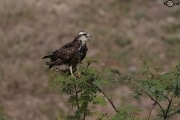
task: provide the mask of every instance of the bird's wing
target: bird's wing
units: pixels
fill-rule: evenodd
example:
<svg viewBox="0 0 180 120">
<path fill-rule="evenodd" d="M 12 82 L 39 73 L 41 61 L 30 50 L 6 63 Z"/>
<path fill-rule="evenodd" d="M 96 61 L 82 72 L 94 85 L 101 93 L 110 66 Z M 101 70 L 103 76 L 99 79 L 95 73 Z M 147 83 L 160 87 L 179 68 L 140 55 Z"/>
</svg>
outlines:
<svg viewBox="0 0 180 120">
<path fill-rule="evenodd" d="M 74 55 L 76 54 L 79 49 L 80 43 L 78 42 L 71 42 L 67 44 L 62 47 L 58 50 L 53 53 L 56 57 L 56 58 L 60 59 L 65 63 L 66 63 L 70 62 Z"/>
<path fill-rule="evenodd" d="M 70 46 L 72 47 L 63 48 L 59 49 L 58 53 L 58 57 L 67 62 L 71 60 L 76 53 L 77 53 L 78 49 L 76 46 Z"/>
<path fill-rule="evenodd" d="M 61 47 L 60 49 L 63 49 L 68 48 L 73 46 L 74 44 L 75 43 L 71 42 L 69 43 L 68 43 Z"/>
</svg>

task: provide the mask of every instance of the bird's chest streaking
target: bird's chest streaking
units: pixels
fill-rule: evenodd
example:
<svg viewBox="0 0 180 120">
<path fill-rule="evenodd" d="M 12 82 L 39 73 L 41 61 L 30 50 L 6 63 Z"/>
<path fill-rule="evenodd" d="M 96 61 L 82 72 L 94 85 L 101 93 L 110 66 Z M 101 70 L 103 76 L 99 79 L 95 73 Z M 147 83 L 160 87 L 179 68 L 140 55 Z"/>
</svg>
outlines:
<svg viewBox="0 0 180 120">
<path fill-rule="evenodd" d="M 82 41 L 79 46 L 78 51 L 77 51 L 72 59 L 70 64 L 74 65 L 73 66 L 78 64 L 81 63 L 81 62 L 85 57 L 88 49 L 86 43 L 82 43 Z"/>
</svg>

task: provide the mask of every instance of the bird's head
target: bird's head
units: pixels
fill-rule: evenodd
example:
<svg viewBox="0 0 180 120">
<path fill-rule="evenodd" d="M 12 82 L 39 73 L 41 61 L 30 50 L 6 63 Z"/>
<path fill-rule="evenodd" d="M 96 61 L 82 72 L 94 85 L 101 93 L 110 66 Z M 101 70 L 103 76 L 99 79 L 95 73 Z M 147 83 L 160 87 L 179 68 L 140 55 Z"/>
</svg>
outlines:
<svg viewBox="0 0 180 120">
<path fill-rule="evenodd" d="M 78 33 L 77 40 L 82 41 L 82 43 L 84 43 L 89 40 L 89 42 L 92 38 L 92 37 L 89 33 L 82 31 Z"/>
</svg>

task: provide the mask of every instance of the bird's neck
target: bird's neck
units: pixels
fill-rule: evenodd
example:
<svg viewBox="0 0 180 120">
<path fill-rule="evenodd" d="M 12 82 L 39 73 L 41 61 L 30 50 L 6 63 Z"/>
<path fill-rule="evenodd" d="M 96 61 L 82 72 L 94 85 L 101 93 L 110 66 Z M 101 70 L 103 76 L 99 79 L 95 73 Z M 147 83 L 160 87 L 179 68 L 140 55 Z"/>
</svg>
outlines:
<svg viewBox="0 0 180 120">
<path fill-rule="evenodd" d="M 83 46 L 87 43 L 85 41 L 75 40 L 73 42 L 80 45 L 81 46 Z"/>
<path fill-rule="evenodd" d="M 85 41 L 81 41 L 81 46 L 83 46 L 87 43 Z"/>
</svg>

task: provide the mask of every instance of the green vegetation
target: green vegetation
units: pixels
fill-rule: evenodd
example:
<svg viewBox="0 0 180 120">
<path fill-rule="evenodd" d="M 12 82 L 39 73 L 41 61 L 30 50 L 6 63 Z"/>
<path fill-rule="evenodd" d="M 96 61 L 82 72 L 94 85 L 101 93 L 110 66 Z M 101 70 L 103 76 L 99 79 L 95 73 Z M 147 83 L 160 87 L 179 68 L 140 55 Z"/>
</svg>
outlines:
<svg viewBox="0 0 180 120">
<path fill-rule="evenodd" d="M 67 96 L 61 93 L 62 95 L 55 94 L 47 88 L 47 78 L 45 70 L 45 61 L 41 60 L 42 55 L 59 48 L 65 43 L 72 41 L 74 37 L 78 32 L 83 30 L 88 32 L 93 36 L 93 40 L 88 43 L 88 55 L 105 63 L 110 67 L 117 67 L 124 73 L 132 74 L 134 80 L 142 78 L 141 74 L 140 63 L 138 59 L 139 55 L 147 56 L 150 61 L 154 64 L 159 65 L 165 70 L 169 69 L 172 64 L 174 65 L 180 58 L 179 52 L 180 50 L 179 39 L 178 39 L 180 30 L 179 26 L 180 12 L 180 7 L 176 6 L 169 8 L 164 5 L 162 0 L 151 0 L 147 1 L 141 0 L 78 0 L 76 1 L 64 0 L 0 0 L 0 50 L 2 54 L 0 56 L 1 61 L 0 68 L 0 103 L 4 108 L 3 113 L 7 114 L 11 119 L 24 120 L 55 120 L 58 115 L 73 115 L 77 107 L 66 106 Z M 92 103 L 88 104 L 88 108 L 92 113 L 93 119 L 98 118 L 107 119 L 107 117 L 116 119 L 126 112 L 129 118 L 135 117 L 129 114 L 133 108 L 140 107 L 141 111 L 135 116 L 143 117 L 148 114 L 151 104 L 146 97 L 140 97 L 140 100 L 133 99 L 128 90 L 123 88 L 135 85 L 130 83 L 126 84 L 124 80 L 117 75 L 115 81 L 109 85 L 98 83 L 97 85 L 109 96 L 110 94 L 116 107 L 121 113 L 113 116 L 113 109 L 108 109 L 110 105 L 106 102 L 106 106 L 97 105 Z M 95 69 L 99 75 L 106 78 L 110 75 L 103 76 L 108 71 L 102 72 L 99 64 L 90 66 L 90 68 Z M 159 120 L 158 116 L 154 119 L 158 111 L 158 106 L 156 105 L 155 109 L 152 113 L 151 120 Z M 98 91 L 96 93 L 101 98 L 94 98 L 95 102 L 99 101 L 104 95 Z M 68 76 L 68 73 L 57 74 L 56 76 Z M 178 114 L 171 119 L 180 119 Z M 94 108 L 100 110 L 94 114 Z M 136 106 L 128 106 L 129 102 Z M 122 102 L 121 98 L 125 99 L 126 103 Z M 51 77 L 50 83 L 54 81 Z M 51 83 L 50 85 L 56 85 L 56 83 Z M 162 101 L 162 105 L 167 104 Z M 165 40 L 160 39 L 164 36 Z M 56 74 L 52 71 L 52 75 Z M 110 82 L 112 78 L 108 78 Z M 56 91 L 60 93 L 60 89 Z M 68 77 L 65 79 L 71 79 Z M 77 81 L 80 79 L 76 78 Z M 81 72 L 82 77 L 84 77 Z M 70 78 L 74 80 L 75 78 Z M 108 102 L 106 98 L 104 99 Z"/>
<path fill-rule="evenodd" d="M 135 13 L 134 17 L 136 20 L 147 19 L 147 15 L 143 12 L 139 11 Z"/>
<path fill-rule="evenodd" d="M 4 108 L 0 106 L 0 120 L 7 120 L 7 116 L 4 112 Z"/>
<path fill-rule="evenodd" d="M 180 38 L 177 36 L 174 36 L 170 37 L 164 38 L 164 42 L 165 42 L 170 45 L 174 45 L 172 46 L 180 44 Z"/>
<path fill-rule="evenodd" d="M 144 64 L 145 70 L 142 74 L 146 77 L 144 79 L 138 80 L 137 80 L 133 83 L 136 84 L 134 91 L 135 91 L 135 97 L 138 98 L 143 95 L 145 95 L 149 97 L 154 103 L 153 103 L 151 111 L 150 111 L 148 119 L 150 118 L 151 112 L 154 108 L 156 106 L 158 106 L 159 110 L 160 110 L 157 116 L 162 119 L 164 120 L 168 120 L 174 115 L 177 113 L 179 114 L 180 113 L 180 109 L 173 104 L 173 100 L 178 99 L 179 99 L 180 95 L 180 62 L 175 68 L 175 69 L 166 73 L 162 73 L 160 68 L 151 68 L 146 60 L 145 60 L 141 58 Z M 165 105 L 161 104 L 165 101 Z"/>
<path fill-rule="evenodd" d="M 10 23 L 10 25 L 19 23 L 25 20 L 34 20 L 33 11 L 32 9 L 27 8 L 23 10 L 11 11 L 10 11 L 3 13 L 3 11 L 0 15 L 2 19 L 0 21 L 0 26 L 2 26 L 4 28 L 9 28 L 7 27 Z"/>
<path fill-rule="evenodd" d="M 166 49 L 166 52 L 168 56 L 178 56 L 179 55 L 180 45 L 179 47 L 180 42 L 180 38 L 177 36 L 169 36 L 171 37 L 167 37 L 162 40 L 168 45 Z"/>
<path fill-rule="evenodd" d="M 173 24 L 169 24 L 163 27 L 164 31 L 167 33 L 173 33 L 178 32 L 179 29 L 180 31 L 180 23 L 171 23 Z"/>
<path fill-rule="evenodd" d="M 176 9 L 173 11 L 169 12 L 169 15 L 171 15 L 175 17 L 179 17 L 180 15 L 180 9 Z"/>
<path fill-rule="evenodd" d="M 131 105 L 125 104 L 120 106 L 114 104 L 112 98 L 103 91 L 103 88 L 112 87 L 113 85 L 123 81 L 129 84 L 134 92 L 134 97 L 138 99 L 142 96 L 146 96 L 154 102 L 150 111 L 149 116 L 146 117 L 149 120 L 151 115 L 152 110 L 157 106 L 158 106 L 159 113 L 157 114 L 157 118 L 165 120 L 169 120 L 173 115 L 180 113 L 180 109 L 173 104 L 178 104 L 180 103 L 175 103 L 175 99 L 179 99 L 180 95 L 180 64 L 177 65 L 174 70 L 170 71 L 166 73 L 162 74 L 159 68 L 152 69 L 149 65 L 147 61 L 142 58 L 143 63 L 145 69 L 143 73 L 144 79 L 140 79 L 133 78 L 127 75 L 123 75 L 119 70 L 109 68 L 104 66 L 100 69 L 96 69 L 90 66 L 93 63 L 98 61 L 94 60 L 87 60 L 87 66 L 81 66 L 79 70 L 80 73 L 77 73 L 77 76 L 70 76 L 66 70 L 64 71 L 58 70 L 58 72 L 51 72 L 50 77 L 49 84 L 50 88 L 60 94 L 69 96 L 68 101 L 68 105 L 73 108 L 74 112 L 72 115 L 61 115 L 57 120 L 84 120 L 88 117 L 96 117 L 96 120 L 141 120 L 144 118 L 139 118 L 138 115 L 141 111 L 140 108 Z M 94 110 L 91 110 L 88 106 L 93 105 L 107 106 L 107 104 L 110 104 L 114 110 L 115 114 L 114 116 L 108 116 L 108 114 Z"/>
<path fill-rule="evenodd" d="M 124 47 L 131 44 L 132 40 L 124 35 L 123 35 L 119 33 L 115 33 L 111 35 L 110 38 L 113 39 L 115 44 L 121 47 Z"/>
<path fill-rule="evenodd" d="M 74 76 L 69 76 L 69 73 L 62 73 L 60 74 L 55 72 L 51 77 L 50 82 L 50 88 L 54 89 L 55 91 L 64 95 L 69 95 L 68 104 L 74 108 L 76 108 L 74 115 L 69 115 L 65 117 L 66 119 L 79 120 L 84 119 L 88 116 L 92 115 L 99 111 L 90 111 L 88 107 L 89 104 L 99 105 L 104 106 L 106 106 L 107 102 L 108 101 L 109 101 L 113 108 L 115 112 L 118 112 L 115 106 L 112 101 L 101 88 L 104 86 L 108 86 L 112 84 L 114 82 L 116 75 L 114 77 L 111 75 L 116 74 L 120 74 L 120 72 L 115 70 L 109 69 L 104 68 L 100 71 L 96 69 L 88 67 L 90 66 L 92 62 L 97 62 L 93 60 L 89 60 L 87 63 L 87 67 L 80 67 L 80 75 L 76 77 Z M 98 95 L 96 94 L 100 93 L 103 95 Z M 108 73 L 108 76 L 103 73 Z M 109 78 L 111 77 L 112 79 Z"/>
</svg>

